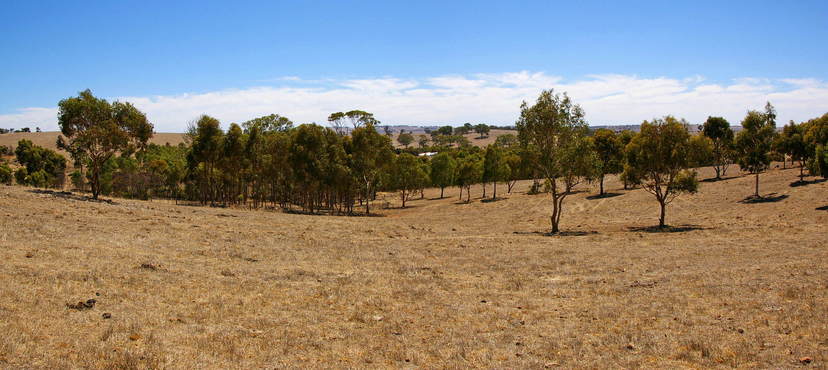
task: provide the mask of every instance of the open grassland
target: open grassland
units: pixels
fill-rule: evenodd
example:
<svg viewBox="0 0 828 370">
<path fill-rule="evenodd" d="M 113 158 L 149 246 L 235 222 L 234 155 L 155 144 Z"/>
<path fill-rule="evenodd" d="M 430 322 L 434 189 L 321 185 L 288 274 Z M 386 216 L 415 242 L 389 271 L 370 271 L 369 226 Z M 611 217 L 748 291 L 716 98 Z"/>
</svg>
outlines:
<svg viewBox="0 0 828 370">
<path fill-rule="evenodd" d="M 33 144 L 49 149 L 57 151 L 61 154 L 69 158 L 68 153 L 57 148 L 56 142 L 61 133 L 59 132 L 31 132 L 29 133 L 22 132 L 16 133 L 0 134 L 0 145 L 3 145 L 15 148 L 20 140 L 26 139 L 32 141 Z M 167 144 L 174 145 L 184 142 L 185 135 L 180 133 L 155 133 L 149 141 L 154 144 L 163 145 Z"/>
<path fill-rule="evenodd" d="M 77 368 L 454 367 L 542 368 L 547 367 L 617 368 L 732 367 L 788 368 L 798 366 L 828 367 L 828 181 L 792 187 L 798 168 L 762 174 L 761 193 L 769 195 L 767 203 L 739 202 L 752 192 L 753 176 L 702 183 L 700 193 L 679 198 L 668 208 L 667 223 L 683 227 L 672 232 L 651 232 L 645 227 L 657 224 L 658 208 L 654 197 L 642 190 L 623 191 L 613 178 L 607 188 L 618 196 L 595 199 L 589 187 L 567 199 L 562 225 L 569 235 L 545 237 L 551 205 L 547 195 L 526 195 L 529 183 L 519 183 L 510 195 L 499 185 L 503 201 L 457 204 L 457 188 L 446 189 L 451 198 L 433 200 L 440 192 L 432 189 L 406 209 L 382 209 L 383 217 L 337 217 L 199 207 L 116 199 L 113 205 L 33 192 L 23 187 L 0 187 L 0 368 Z M 76 303 L 97 300 L 91 309 Z"/>
</svg>

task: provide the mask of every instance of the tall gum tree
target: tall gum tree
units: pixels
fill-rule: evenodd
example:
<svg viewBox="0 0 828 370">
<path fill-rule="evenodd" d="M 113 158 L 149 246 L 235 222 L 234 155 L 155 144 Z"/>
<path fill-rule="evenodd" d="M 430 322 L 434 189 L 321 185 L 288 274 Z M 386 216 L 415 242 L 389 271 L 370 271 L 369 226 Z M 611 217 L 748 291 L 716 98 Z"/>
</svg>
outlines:
<svg viewBox="0 0 828 370">
<path fill-rule="evenodd" d="M 756 111 L 749 111 L 745 118 L 741 122 L 743 129 L 736 135 L 736 144 L 739 154 L 739 165 L 741 169 L 755 175 L 755 186 L 754 197 L 760 197 L 759 188 L 759 175 L 770 167 L 771 160 L 770 153 L 773 141 L 775 137 L 775 119 L 776 115 L 772 105 L 768 102 L 764 113 Z"/>
<path fill-rule="evenodd" d="M 147 143 L 153 134 L 153 126 L 142 112 L 129 103 L 116 101 L 112 103 L 94 96 L 88 88 L 77 96 L 61 100 L 58 105 L 58 123 L 61 129 L 62 136 L 58 139 L 64 146 L 73 150 L 73 157 L 79 157 L 88 159 L 88 168 L 90 172 L 90 183 L 93 199 L 97 199 L 101 191 L 101 172 L 106 161 L 119 152 L 129 151 L 132 147 L 141 150 L 146 148 Z"/>
<path fill-rule="evenodd" d="M 589 130 L 581 107 L 573 103 L 566 93 L 559 95 L 550 90 L 542 91 L 533 106 L 523 101 L 520 118 L 516 122 L 519 138 L 527 150 L 531 152 L 532 163 L 539 173 L 548 181 L 552 198 L 551 233 L 558 233 L 561 216 L 563 212 L 563 202 L 577 184 L 593 177 L 595 172 L 596 156 L 589 144 L 587 137 Z"/>
</svg>

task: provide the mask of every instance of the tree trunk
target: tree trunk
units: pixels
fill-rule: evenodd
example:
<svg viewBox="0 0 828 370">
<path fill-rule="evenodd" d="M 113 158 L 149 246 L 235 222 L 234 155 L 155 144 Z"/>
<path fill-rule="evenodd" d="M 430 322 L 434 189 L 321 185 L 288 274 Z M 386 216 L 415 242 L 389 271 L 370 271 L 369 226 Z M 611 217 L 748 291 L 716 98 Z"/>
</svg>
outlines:
<svg viewBox="0 0 828 370">
<path fill-rule="evenodd" d="M 444 195 L 444 187 L 441 187 L 440 199 L 443 199 Z"/>
<path fill-rule="evenodd" d="M 803 182 L 804 180 L 804 168 L 803 163 L 800 163 L 800 173 L 799 178 L 800 176 L 800 182 Z"/>
<path fill-rule="evenodd" d="M 659 200 L 660 204 L 660 213 L 659 224 L 659 228 L 664 228 L 665 226 L 665 219 L 666 205 L 664 201 L 663 200 Z"/>
<path fill-rule="evenodd" d="M 721 166 L 718 162 L 714 167 L 716 174 L 716 180 L 720 180 L 721 178 Z"/>
<path fill-rule="evenodd" d="M 497 198 L 496 195 L 497 185 L 497 181 L 493 182 L 493 194 L 492 198 L 493 200 Z"/>
<path fill-rule="evenodd" d="M 755 175 L 755 197 L 760 197 L 759 192 L 759 175 L 758 171 Z"/>
<path fill-rule="evenodd" d="M 366 215 L 370 215 L 370 209 L 369 205 L 370 203 L 370 199 L 366 199 L 365 205 L 366 209 Z M 366 194 L 369 198 L 370 197 L 371 189 L 370 182 L 366 182 Z"/>
<path fill-rule="evenodd" d="M 91 189 L 93 195 L 93 199 L 97 201 L 100 191 L 100 174 L 99 167 L 95 166 L 92 170 Z"/>
<path fill-rule="evenodd" d="M 603 172 L 600 176 L 599 181 L 599 186 L 600 190 L 599 191 L 599 195 L 604 195 L 604 175 Z"/>
<path fill-rule="evenodd" d="M 483 189 L 483 193 L 482 198 L 485 199 L 486 197 L 486 182 L 484 182 L 482 183 Z"/>
</svg>

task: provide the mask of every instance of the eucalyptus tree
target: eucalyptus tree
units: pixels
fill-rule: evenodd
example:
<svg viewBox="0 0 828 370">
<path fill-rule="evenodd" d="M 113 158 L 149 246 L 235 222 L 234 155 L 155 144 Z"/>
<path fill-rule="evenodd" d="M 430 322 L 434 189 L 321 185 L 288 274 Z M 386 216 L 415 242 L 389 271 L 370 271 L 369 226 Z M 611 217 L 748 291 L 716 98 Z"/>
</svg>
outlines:
<svg viewBox="0 0 828 370">
<path fill-rule="evenodd" d="M 128 150 L 131 146 L 140 150 L 146 147 L 148 140 L 153 136 L 153 126 L 142 112 L 129 103 L 116 101 L 112 103 L 94 96 L 90 90 L 81 91 L 78 96 L 61 100 L 58 105 L 58 123 L 65 139 L 61 139 L 66 147 L 72 148 L 78 155 L 88 159 L 90 174 L 90 182 L 93 199 L 97 199 L 101 191 L 100 176 L 105 162 L 119 152 Z"/>
<path fill-rule="evenodd" d="M 191 176 L 198 178 L 199 182 L 198 188 L 202 204 L 208 203 L 214 204 L 217 199 L 217 176 L 216 171 L 221 162 L 223 151 L 224 133 L 220 127 L 220 123 L 217 119 L 203 114 L 189 129 L 188 136 L 192 143 L 187 158 L 188 165 Z"/>
<path fill-rule="evenodd" d="M 428 183 L 428 176 L 426 172 L 417 157 L 408 153 L 402 153 L 397 156 L 391 169 L 391 176 L 394 182 L 394 188 L 396 188 L 400 196 L 403 208 L 406 208 L 406 201 L 409 200 L 414 193 Z"/>
<path fill-rule="evenodd" d="M 432 184 L 440 188 L 440 198 L 444 198 L 444 189 L 449 186 L 453 185 L 455 181 L 457 162 L 448 152 L 441 152 L 430 159 L 431 173 Z"/>
<path fill-rule="evenodd" d="M 734 152 L 734 135 L 733 131 L 730 127 L 730 123 L 725 119 L 721 117 L 717 117 L 709 116 L 703 125 L 702 134 L 711 139 L 713 144 L 714 168 L 717 180 L 721 179 L 721 176 L 725 176 L 729 165 L 732 163 Z"/>
<path fill-rule="evenodd" d="M 670 116 L 643 122 L 638 133 L 627 146 L 629 164 L 639 176 L 643 188 L 655 196 L 660 206 L 659 228 L 665 227 L 666 206 L 681 194 L 694 193 L 698 190 L 698 181 L 696 177 L 696 172 L 688 170 L 690 166 L 690 136 L 687 130 L 687 122 Z"/>
<path fill-rule="evenodd" d="M 776 114 L 769 102 L 764 113 L 756 111 L 749 111 L 741 123 L 743 128 L 736 136 L 736 145 L 738 152 L 739 158 L 738 162 L 741 169 L 755 175 L 755 188 L 754 197 L 760 197 L 759 190 L 759 175 L 770 167 L 771 160 L 770 153 L 775 134 L 775 120 Z"/>
<path fill-rule="evenodd" d="M 563 202 L 577 184 L 594 176 L 596 159 L 587 139 L 589 129 L 583 111 L 579 105 L 573 103 L 566 93 L 559 95 L 550 89 L 542 92 L 533 105 L 523 102 L 520 117 L 516 122 L 519 138 L 530 153 L 535 168 L 549 183 L 553 203 L 551 220 L 551 233 L 558 233 L 560 221 L 563 211 Z"/>
<path fill-rule="evenodd" d="M 623 147 L 619 138 L 613 130 L 605 129 L 597 129 L 592 137 L 592 143 L 596 153 L 598 161 L 599 196 L 604 194 L 604 179 L 607 174 L 619 174 L 623 169 Z"/>
<path fill-rule="evenodd" d="M 410 133 L 403 130 L 401 130 L 397 138 L 397 142 L 404 146 L 406 148 L 408 148 L 411 143 L 414 142 L 414 136 Z"/>
<path fill-rule="evenodd" d="M 366 126 L 357 128 L 352 132 L 350 143 L 351 147 L 351 159 L 354 175 L 358 178 L 362 185 L 362 198 L 365 202 L 365 206 L 366 214 L 370 214 L 370 202 L 373 197 L 376 185 L 382 172 L 386 170 L 386 165 L 390 163 L 393 158 L 393 148 L 389 137 L 379 134 L 372 124 L 368 123 Z"/>
</svg>

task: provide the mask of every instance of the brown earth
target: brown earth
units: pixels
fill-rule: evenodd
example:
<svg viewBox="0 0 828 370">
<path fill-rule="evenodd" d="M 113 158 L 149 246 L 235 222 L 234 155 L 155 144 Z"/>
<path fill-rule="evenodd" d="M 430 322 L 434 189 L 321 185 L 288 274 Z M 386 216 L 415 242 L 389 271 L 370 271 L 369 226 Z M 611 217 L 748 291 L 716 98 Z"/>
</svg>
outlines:
<svg viewBox="0 0 828 370">
<path fill-rule="evenodd" d="M 526 195 L 529 183 L 520 183 L 510 195 L 499 185 L 500 201 L 457 204 L 457 188 L 448 189 L 449 198 L 434 201 L 440 191 L 432 189 L 408 208 L 379 210 L 385 217 L 343 217 L 199 207 L 117 199 L 112 204 L 84 201 L 77 195 L 41 194 L 24 187 L 0 187 L 0 368 L 231 368 L 318 367 L 675 368 L 742 367 L 779 368 L 828 366 L 828 181 L 791 187 L 799 169 L 773 170 L 760 178 L 766 202 L 740 202 L 752 193 L 753 177 L 739 176 L 716 182 L 703 182 L 699 194 L 680 197 L 668 208 L 668 223 L 678 227 L 670 232 L 653 232 L 645 228 L 658 222 L 655 198 L 641 189 L 624 192 L 614 178 L 607 186 L 617 196 L 595 199 L 593 186 L 566 199 L 562 226 L 568 235 L 544 237 L 551 208 L 548 195 Z M 398 204 L 395 197 L 384 195 L 392 207 Z"/>
</svg>

